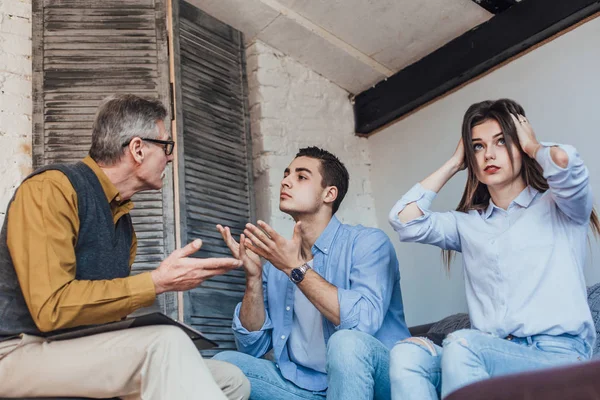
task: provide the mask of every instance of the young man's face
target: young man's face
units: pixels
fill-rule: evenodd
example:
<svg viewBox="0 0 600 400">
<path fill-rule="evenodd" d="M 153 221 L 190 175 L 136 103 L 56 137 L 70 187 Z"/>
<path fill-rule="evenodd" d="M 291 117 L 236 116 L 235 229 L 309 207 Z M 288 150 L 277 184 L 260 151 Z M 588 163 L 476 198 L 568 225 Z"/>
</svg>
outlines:
<svg viewBox="0 0 600 400">
<path fill-rule="evenodd" d="M 295 158 L 289 166 L 284 172 L 284 177 L 281 182 L 280 195 L 280 210 L 290 215 L 311 214 L 315 214 L 324 203 L 328 188 L 323 188 L 322 183 L 323 178 L 320 171 L 321 161 L 317 159 L 302 156 Z"/>
</svg>

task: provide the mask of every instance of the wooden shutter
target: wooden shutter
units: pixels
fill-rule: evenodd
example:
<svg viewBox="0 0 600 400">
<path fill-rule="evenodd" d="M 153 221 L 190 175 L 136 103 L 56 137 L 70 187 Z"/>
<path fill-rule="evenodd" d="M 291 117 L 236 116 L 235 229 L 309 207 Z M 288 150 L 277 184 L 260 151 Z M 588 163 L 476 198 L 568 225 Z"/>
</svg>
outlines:
<svg viewBox="0 0 600 400">
<path fill-rule="evenodd" d="M 115 93 L 130 93 L 161 99 L 165 105 L 170 101 L 165 4 L 161 0 L 33 0 L 33 167 L 54 163 L 76 162 L 87 155 L 91 142 L 91 129 L 96 108 L 102 99 Z M 168 168 L 165 187 L 161 191 L 147 192 L 134 196 L 135 207 L 132 216 L 138 239 L 138 252 L 133 268 L 134 272 L 154 269 L 174 248 L 173 182 L 172 168 Z M 158 298 L 163 312 L 176 317 L 176 295 L 171 294 Z"/>
<path fill-rule="evenodd" d="M 198 257 L 216 257 L 231 256 L 215 227 L 218 223 L 229 226 L 237 239 L 242 232 L 245 224 L 254 218 L 254 207 L 246 74 L 244 45 L 242 33 L 208 15 L 186 2 L 174 0 L 173 5 L 173 38 L 174 44 L 177 123 L 180 212 L 182 244 L 200 237 L 204 242 Z M 231 322 L 235 305 L 242 299 L 245 288 L 244 270 L 237 270 L 209 280 L 198 288 L 184 294 L 184 319 L 221 345 L 218 350 L 235 349 L 231 327 Z M 207 356 L 213 355 L 216 351 L 210 350 L 202 353 Z"/>
</svg>

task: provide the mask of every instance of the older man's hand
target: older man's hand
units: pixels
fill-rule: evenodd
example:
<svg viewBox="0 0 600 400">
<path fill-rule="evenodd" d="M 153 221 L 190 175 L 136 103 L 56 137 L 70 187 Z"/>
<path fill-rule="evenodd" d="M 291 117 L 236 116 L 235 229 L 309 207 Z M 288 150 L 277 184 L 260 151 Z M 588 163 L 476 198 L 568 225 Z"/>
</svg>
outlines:
<svg viewBox="0 0 600 400">
<path fill-rule="evenodd" d="M 202 245 L 202 241 L 198 239 L 181 248 L 176 250 L 167 257 L 151 274 L 157 294 L 172 291 L 184 291 L 192 289 L 196 287 L 206 280 L 214 276 L 220 275 L 242 266 L 242 262 L 234 258 L 208 258 L 202 259 L 188 257 L 200 249 Z"/>
</svg>

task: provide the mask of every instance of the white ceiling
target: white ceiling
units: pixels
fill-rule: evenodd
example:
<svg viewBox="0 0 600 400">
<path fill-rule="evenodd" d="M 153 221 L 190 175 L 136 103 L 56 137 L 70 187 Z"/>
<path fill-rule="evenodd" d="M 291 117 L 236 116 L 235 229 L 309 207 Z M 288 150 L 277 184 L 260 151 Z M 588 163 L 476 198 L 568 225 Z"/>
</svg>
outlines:
<svg viewBox="0 0 600 400">
<path fill-rule="evenodd" d="M 494 16 L 470 0 L 186 0 L 209 14 L 243 32 L 247 43 L 258 39 L 301 62 L 353 94 L 357 94 L 430 53 L 456 37 Z"/>
</svg>

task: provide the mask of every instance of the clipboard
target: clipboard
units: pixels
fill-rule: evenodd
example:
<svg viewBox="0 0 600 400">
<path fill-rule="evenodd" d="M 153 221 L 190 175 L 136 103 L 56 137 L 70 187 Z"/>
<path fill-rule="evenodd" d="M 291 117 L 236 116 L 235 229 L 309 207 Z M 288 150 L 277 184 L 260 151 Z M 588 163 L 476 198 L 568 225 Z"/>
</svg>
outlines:
<svg viewBox="0 0 600 400">
<path fill-rule="evenodd" d="M 50 334 L 44 338 L 48 341 L 55 341 L 79 338 L 96 334 L 146 326 L 161 325 L 168 325 L 175 326 L 183 330 L 188 336 L 199 350 L 203 350 L 218 347 L 217 343 L 205 337 L 202 333 L 191 327 L 185 324 L 175 320 L 160 312 L 153 312 L 151 313 L 128 317 L 122 320 L 104 324 L 84 326 L 57 333 Z"/>
</svg>

